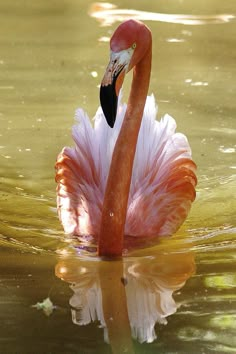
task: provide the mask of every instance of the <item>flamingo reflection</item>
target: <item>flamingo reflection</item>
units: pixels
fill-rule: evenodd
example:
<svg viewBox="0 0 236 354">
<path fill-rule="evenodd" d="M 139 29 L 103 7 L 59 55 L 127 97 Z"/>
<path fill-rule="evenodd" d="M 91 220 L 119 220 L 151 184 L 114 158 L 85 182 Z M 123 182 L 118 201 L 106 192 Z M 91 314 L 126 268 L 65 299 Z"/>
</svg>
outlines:
<svg viewBox="0 0 236 354">
<path fill-rule="evenodd" d="M 182 288 L 195 271 L 195 266 L 193 253 L 160 254 L 144 258 L 124 258 L 116 262 L 76 259 L 78 258 L 64 258 L 59 261 L 56 267 L 56 276 L 69 283 L 74 293 L 70 300 L 72 320 L 77 325 L 86 325 L 94 321 L 98 321 L 104 330 L 104 340 L 110 344 L 114 353 L 120 353 L 125 349 L 132 354 L 132 337 L 141 343 L 145 342 L 150 343 L 156 339 L 155 324 L 167 324 L 167 317 L 175 313 L 178 307 L 173 297 L 174 292 Z"/>
</svg>

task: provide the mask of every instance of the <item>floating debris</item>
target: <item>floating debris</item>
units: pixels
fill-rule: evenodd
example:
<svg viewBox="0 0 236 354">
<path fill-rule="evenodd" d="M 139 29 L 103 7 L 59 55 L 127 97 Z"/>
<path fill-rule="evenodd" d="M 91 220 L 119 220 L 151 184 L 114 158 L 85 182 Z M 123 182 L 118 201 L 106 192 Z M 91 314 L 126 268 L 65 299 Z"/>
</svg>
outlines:
<svg viewBox="0 0 236 354">
<path fill-rule="evenodd" d="M 50 316 L 52 313 L 55 308 L 56 310 L 56 306 L 54 305 L 53 304 L 49 297 L 48 297 L 41 302 L 38 302 L 34 305 L 31 306 L 35 308 L 38 310 L 43 310 L 43 311 L 46 316 Z"/>
</svg>

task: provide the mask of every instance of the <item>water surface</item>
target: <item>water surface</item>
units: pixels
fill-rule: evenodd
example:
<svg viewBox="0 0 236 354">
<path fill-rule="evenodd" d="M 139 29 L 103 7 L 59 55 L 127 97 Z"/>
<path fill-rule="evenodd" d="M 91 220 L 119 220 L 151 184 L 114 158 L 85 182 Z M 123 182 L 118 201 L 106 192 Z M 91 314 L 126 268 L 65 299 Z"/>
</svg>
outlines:
<svg viewBox="0 0 236 354">
<path fill-rule="evenodd" d="M 82 1 L 47 1 L 33 2 L 21 0 L 15 1 L 0 2 L 0 68 L 1 72 L 0 91 L 0 241 L 1 248 L 0 283 L 1 328 L 0 353 L 6 353 L 229 353 L 235 353 L 236 301 L 235 243 L 236 229 L 236 178 L 235 67 L 236 51 L 235 1 L 230 0 L 225 3 L 218 1 L 138 1 L 120 1 L 117 7 Z M 54 162 L 63 145 L 73 145 L 70 133 L 75 109 L 79 106 L 85 109 L 92 118 L 98 106 L 98 88 L 108 60 L 108 39 L 119 21 L 131 16 L 144 20 L 153 32 L 153 62 L 150 92 L 155 94 L 159 108 L 159 118 L 166 112 L 175 117 L 179 130 L 187 135 L 198 167 L 197 199 L 185 224 L 171 239 L 163 240 L 154 248 L 132 252 L 121 262 L 107 264 L 90 255 L 79 255 L 75 240 L 71 242 L 65 238 L 56 214 L 55 201 Z M 31 306 L 44 301 L 49 296 L 54 306 L 49 316 Z M 126 101 L 130 81 L 127 77 L 124 93 Z M 120 304 L 118 314 L 111 299 Z"/>
</svg>

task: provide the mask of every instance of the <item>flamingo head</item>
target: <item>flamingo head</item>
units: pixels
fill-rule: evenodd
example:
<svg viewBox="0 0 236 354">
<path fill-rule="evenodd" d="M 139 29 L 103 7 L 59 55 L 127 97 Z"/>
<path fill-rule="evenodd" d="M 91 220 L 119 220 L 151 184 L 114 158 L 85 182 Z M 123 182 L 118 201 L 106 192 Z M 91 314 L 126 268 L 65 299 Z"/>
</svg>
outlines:
<svg viewBox="0 0 236 354">
<path fill-rule="evenodd" d="M 110 61 L 106 69 L 100 88 L 100 98 L 101 106 L 108 124 L 111 128 L 114 126 L 116 117 L 119 92 L 124 80 L 125 74 L 141 61 L 151 43 L 151 31 L 142 23 L 135 20 L 127 20 L 118 27 L 111 38 L 110 43 Z"/>
</svg>

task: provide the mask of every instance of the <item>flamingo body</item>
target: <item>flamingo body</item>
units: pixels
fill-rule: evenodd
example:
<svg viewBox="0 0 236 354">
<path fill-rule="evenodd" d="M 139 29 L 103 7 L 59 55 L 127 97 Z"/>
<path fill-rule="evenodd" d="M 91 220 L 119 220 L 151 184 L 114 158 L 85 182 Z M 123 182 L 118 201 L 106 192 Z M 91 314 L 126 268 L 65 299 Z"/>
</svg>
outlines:
<svg viewBox="0 0 236 354">
<path fill-rule="evenodd" d="M 196 174 L 196 166 L 191 157 L 191 150 L 186 137 L 180 133 L 176 133 L 176 122 L 170 115 L 165 115 L 160 121 L 156 121 L 157 109 L 153 95 L 147 97 L 136 147 L 129 193 L 126 218 L 123 234 L 136 237 L 147 237 L 171 235 L 179 228 L 186 218 L 190 209 L 191 205 L 195 198 Z M 65 147 L 59 155 L 56 164 L 57 202 L 59 217 L 66 233 L 87 237 L 91 236 L 96 240 L 98 240 L 101 223 L 103 203 L 114 147 L 122 125 L 127 108 L 126 104 L 121 104 L 119 98 L 116 120 L 113 129 L 108 126 L 101 108 L 97 112 L 94 119 L 94 127 L 82 109 L 78 109 L 76 113 L 76 124 L 73 128 L 72 134 L 75 144 L 73 148 Z M 122 178 L 121 172 L 117 169 L 117 179 Z"/>
</svg>

